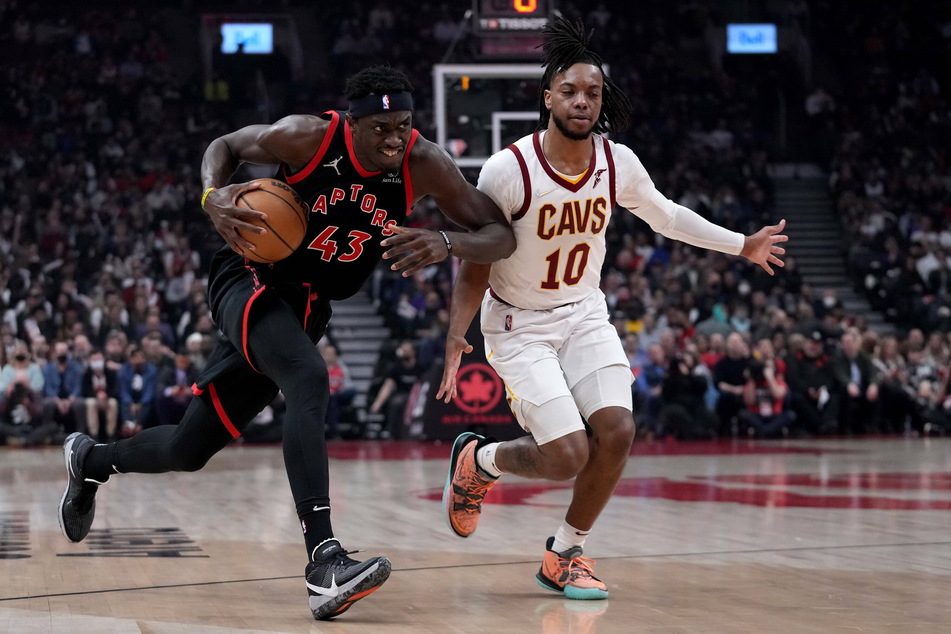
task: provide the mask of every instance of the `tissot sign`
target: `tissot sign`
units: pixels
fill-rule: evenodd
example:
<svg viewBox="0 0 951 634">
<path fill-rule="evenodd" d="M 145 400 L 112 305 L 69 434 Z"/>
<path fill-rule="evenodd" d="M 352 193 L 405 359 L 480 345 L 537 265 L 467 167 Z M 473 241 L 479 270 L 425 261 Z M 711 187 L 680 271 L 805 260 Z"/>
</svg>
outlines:
<svg viewBox="0 0 951 634">
<path fill-rule="evenodd" d="M 480 35 L 528 34 L 540 34 L 551 16 L 553 3 L 549 0 L 476 0 L 473 5 L 474 32 Z"/>
</svg>

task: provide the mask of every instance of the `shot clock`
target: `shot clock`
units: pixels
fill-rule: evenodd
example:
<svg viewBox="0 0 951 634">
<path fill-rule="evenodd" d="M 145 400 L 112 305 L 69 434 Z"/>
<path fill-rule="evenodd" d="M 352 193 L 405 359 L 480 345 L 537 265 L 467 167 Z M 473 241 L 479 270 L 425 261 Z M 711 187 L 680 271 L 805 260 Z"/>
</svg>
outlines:
<svg viewBox="0 0 951 634">
<path fill-rule="evenodd" d="M 553 0 L 474 0 L 474 32 L 480 35 L 538 35 L 551 16 Z"/>
<path fill-rule="evenodd" d="M 540 52 L 534 48 L 540 43 L 542 29 L 553 15 L 555 0 L 473 0 L 473 33 L 481 40 L 481 51 L 484 57 L 537 57 Z"/>
</svg>

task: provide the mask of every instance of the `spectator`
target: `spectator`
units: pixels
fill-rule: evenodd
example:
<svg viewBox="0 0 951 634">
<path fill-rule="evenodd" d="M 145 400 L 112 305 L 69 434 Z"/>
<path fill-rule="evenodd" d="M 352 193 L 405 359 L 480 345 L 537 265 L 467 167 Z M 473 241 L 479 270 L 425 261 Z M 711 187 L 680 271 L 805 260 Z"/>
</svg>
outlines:
<svg viewBox="0 0 951 634">
<path fill-rule="evenodd" d="M 162 365 L 159 369 L 157 376 L 156 404 L 156 417 L 159 425 L 176 425 L 184 415 L 193 394 L 192 387 L 198 379 L 199 371 L 192 363 L 186 349 L 182 349 L 175 355 L 173 365 Z"/>
<path fill-rule="evenodd" d="M 81 396 L 83 369 L 81 364 L 71 357 L 68 344 L 64 341 L 57 341 L 53 348 L 53 358 L 43 367 L 44 387 L 44 421 L 55 423 L 59 430 L 68 434 L 78 430 L 83 406 Z"/>
<path fill-rule="evenodd" d="M 764 337 L 764 338 L 757 340 L 753 354 L 754 358 L 763 362 L 771 362 L 775 367 L 776 374 L 785 377 L 786 371 L 786 365 L 785 361 L 777 356 L 775 350 L 775 346 L 771 338 Z"/>
<path fill-rule="evenodd" d="M 56 436 L 57 428 L 55 423 L 46 421 L 42 415 L 43 407 L 42 397 L 40 393 L 29 388 L 26 383 L 14 382 L 6 393 L 5 397 L 0 405 L 0 439 L 7 444 L 12 444 L 20 446 L 31 446 L 49 443 Z"/>
<path fill-rule="evenodd" d="M 329 378 L 330 396 L 326 420 L 328 438 L 340 435 L 340 425 L 344 412 L 348 410 L 356 394 L 349 369 L 338 353 L 336 346 L 330 343 L 325 343 L 320 347 L 320 351 L 327 365 Z"/>
<path fill-rule="evenodd" d="M 719 333 L 709 335 L 707 348 L 701 354 L 700 360 L 707 368 L 712 369 L 726 354 L 725 350 L 726 340 L 725 336 Z"/>
<path fill-rule="evenodd" d="M 176 343 L 176 338 L 173 330 L 170 324 L 163 320 L 161 314 L 159 307 L 149 307 L 143 321 L 135 325 L 133 329 L 135 339 L 141 341 L 144 337 L 149 336 L 157 338 L 160 344 L 168 348 L 173 348 Z"/>
<path fill-rule="evenodd" d="M 120 368 L 118 374 L 120 416 L 123 423 L 122 435 L 133 436 L 137 431 L 155 425 L 155 396 L 158 370 L 155 365 L 147 361 L 144 351 L 138 345 L 131 345 L 128 355 L 128 359 Z"/>
<path fill-rule="evenodd" d="M 736 425 L 739 412 L 745 407 L 743 396 L 747 380 L 747 370 L 750 358 L 748 345 L 741 335 L 737 333 L 731 333 L 726 339 L 725 356 L 719 360 L 712 369 L 714 383 L 719 393 L 716 405 L 716 412 L 719 424 L 719 435 L 724 436 L 733 435 L 737 429 Z"/>
<path fill-rule="evenodd" d="M 420 332 L 417 344 L 419 362 L 423 366 L 428 368 L 437 362 L 442 362 L 445 352 L 445 346 L 449 321 L 449 308 L 440 308 L 437 312 L 434 320 L 428 329 Z"/>
<path fill-rule="evenodd" d="M 83 376 L 81 396 L 83 400 L 86 432 L 97 441 L 110 442 L 117 439 L 118 423 L 118 380 L 116 371 L 107 367 L 103 353 L 95 350 L 89 355 L 88 364 Z"/>
<path fill-rule="evenodd" d="M 647 353 L 640 345 L 640 339 L 637 332 L 629 332 L 624 335 L 623 343 L 633 375 L 636 378 L 640 376 L 643 368 L 649 361 Z"/>
<path fill-rule="evenodd" d="M 744 402 L 746 407 L 739 412 L 738 416 L 741 427 L 748 431 L 750 435 L 762 438 L 784 437 L 789 435 L 796 419 L 795 413 L 787 408 L 788 389 L 783 376 L 777 369 L 775 358 L 754 359 L 748 366 L 746 383 L 744 387 Z"/>
<path fill-rule="evenodd" d="M 92 344 L 88 337 L 84 334 L 75 334 L 72 339 L 72 345 L 71 349 L 73 358 L 85 368 L 88 362 L 88 358 L 94 349 Z"/>
<path fill-rule="evenodd" d="M 927 275 L 927 292 L 938 297 L 942 300 L 946 300 L 951 294 L 951 263 L 943 249 L 937 249 L 935 252 L 935 263 L 934 268 L 929 271 Z"/>
<path fill-rule="evenodd" d="M 831 362 L 824 350 L 824 335 L 816 329 L 806 338 L 803 350 L 787 361 L 787 377 L 793 396 L 793 407 L 800 425 L 811 434 L 830 433 L 836 431 L 838 427 L 839 397 Z"/>
<path fill-rule="evenodd" d="M 910 421 L 913 432 L 924 433 L 927 424 L 934 420 L 936 412 L 940 411 L 942 404 L 939 400 L 943 376 L 947 369 L 939 367 L 926 357 L 923 349 L 919 346 L 910 346 L 907 353 L 906 380 L 904 388 L 911 398 L 913 402 Z"/>
<path fill-rule="evenodd" d="M 175 354 L 169 346 L 165 344 L 159 334 L 152 332 L 144 335 L 140 341 L 140 346 L 144 353 L 148 362 L 153 364 L 157 369 L 170 368 L 174 367 L 175 363 Z"/>
<path fill-rule="evenodd" d="M 910 419 L 915 403 L 905 388 L 907 382 L 906 363 L 900 351 L 898 339 L 893 336 L 886 336 L 882 340 L 876 355 L 873 359 L 876 373 L 880 379 L 879 390 L 879 400 L 883 431 L 890 433 L 903 433 L 907 422 L 910 427 Z"/>
<path fill-rule="evenodd" d="M 382 437 L 402 438 L 404 430 L 404 412 L 411 391 L 422 375 L 424 368 L 417 362 L 415 345 L 412 341 L 404 340 L 395 351 L 395 362 L 391 364 L 384 381 L 369 410 L 371 414 L 381 413 L 385 409 L 385 418 L 384 427 L 381 433 Z"/>
<path fill-rule="evenodd" d="M 640 423 L 638 427 L 644 433 L 650 436 L 656 435 L 659 431 L 659 418 L 662 402 L 663 382 L 667 372 L 668 360 L 661 343 L 654 343 L 647 348 L 647 354 L 648 362 L 644 365 L 634 385 L 636 389 L 635 398 L 635 412 L 638 416 Z"/>
<path fill-rule="evenodd" d="M 949 386 L 951 382 L 951 373 L 946 365 L 939 371 L 940 381 L 938 386 L 934 387 L 934 395 L 930 407 L 926 408 L 923 417 L 922 435 L 945 435 L 951 431 L 951 390 Z"/>
<path fill-rule="evenodd" d="M 117 373 L 123 364 L 127 360 L 125 352 L 128 346 L 128 340 L 126 334 L 122 331 L 111 331 L 108 336 L 103 347 L 104 356 L 107 368 Z"/>
<path fill-rule="evenodd" d="M 660 436 L 671 436 L 679 440 L 702 440 L 714 437 L 718 426 L 716 417 L 707 407 L 705 401 L 708 385 L 706 377 L 699 371 L 697 357 L 691 352 L 685 352 L 672 358 L 666 375 L 663 380 L 661 393 L 663 401 L 659 414 Z"/>
<path fill-rule="evenodd" d="M 30 352 L 25 344 L 17 341 L 11 352 L 7 363 L 0 372 L 0 393 L 5 397 L 11 392 L 15 384 L 23 384 L 38 395 L 41 403 L 44 385 L 44 378 L 39 365 L 30 357 Z"/>
<path fill-rule="evenodd" d="M 41 335 L 35 335 L 30 342 L 30 353 L 32 358 L 36 360 L 41 369 L 46 366 L 51 352 L 50 346 L 45 336 Z"/>
<path fill-rule="evenodd" d="M 858 331 L 850 329 L 841 336 L 841 345 L 832 358 L 833 370 L 839 391 L 840 407 L 839 432 L 847 434 L 862 433 L 879 430 L 878 409 L 879 378 L 871 359 L 860 349 L 861 340 Z"/>
<path fill-rule="evenodd" d="M 13 346 L 11 356 L 0 372 L 0 439 L 8 444 L 25 445 L 36 445 L 47 441 L 55 431 L 55 425 L 51 426 L 42 420 L 43 398 L 42 394 L 43 382 L 42 372 L 37 364 L 31 361 L 29 352 L 24 342 L 18 342 Z"/>
<path fill-rule="evenodd" d="M 210 345 L 206 346 L 205 341 L 205 336 L 198 332 L 194 332 L 185 339 L 185 347 L 193 366 L 200 371 L 204 369 L 208 359 L 208 349 Z"/>
<path fill-rule="evenodd" d="M 658 319 L 654 313 L 648 312 L 643 316 L 641 328 L 639 332 L 640 344 L 643 349 L 649 350 L 652 345 L 660 342 L 660 338 L 661 334 L 666 328 L 658 323 Z M 622 335 L 625 333 L 618 333 Z"/>
</svg>

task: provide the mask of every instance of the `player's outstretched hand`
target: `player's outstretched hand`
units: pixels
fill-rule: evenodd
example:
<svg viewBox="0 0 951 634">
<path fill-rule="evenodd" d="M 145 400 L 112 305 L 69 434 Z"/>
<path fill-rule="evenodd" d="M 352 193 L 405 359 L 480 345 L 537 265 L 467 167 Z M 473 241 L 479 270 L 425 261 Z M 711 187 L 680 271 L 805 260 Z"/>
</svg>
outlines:
<svg viewBox="0 0 951 634">
<path fill-rule="evenodd" d="M 396 227 L 394 235 L 384 239 L 380 244 L 388 249 L 382 254 L 384 259 L 398 259 L 390 266 L 393 271 L 402 271 L 402 277 L 409 277 L 431 264 L 444 260 L 449 254 L 449 250 L 443 237 L 436 231 L 402 227 Z"/>
<path fill-rule="evenodd" d="M 443 375 L 439 390 L 436 396 L 437 400 L 443 399 L 445 403 L 449 403 L 457 394 L 457 388 L 456 379 L 461 360 L 463 353 L 467 354 L 472 352 L 473 348 L 464 337 L 454 336 L 447 336 L 444 368 Z"/>
<path fill-rule="evenodd" d="M 784 267 L 784 263 L 779 257 L 785 254 L 785 249 L 777 244 L 788 241 L 788 236 L 781 233 L 785 226 L 784 218 L 776 225 L 766 226 L 751 236 L 746 236 L 744 245 L 740 254 L 761 267 L 770 275 L 774 275 L 774 271 L 770 265 Z"/>
<path fill-rule="evenodd" d="M 266 232 L 265 228 L 249 223 L 250 220 L 258 219 L 263 220 L 268 217 L 265 213 L 245 208 L 241 208 L 236 205 L 239 196 L 246 192 L 259 188 L 259 184 L 237 183 L 211 191 L 206 198 L 204 209 L 210 218 L 215 228 L 230 247 L 238 253 L 244 250 L 254 251 L 254 245 L 240 236 L 238 230 L 262 234 Z"/>
</svg>

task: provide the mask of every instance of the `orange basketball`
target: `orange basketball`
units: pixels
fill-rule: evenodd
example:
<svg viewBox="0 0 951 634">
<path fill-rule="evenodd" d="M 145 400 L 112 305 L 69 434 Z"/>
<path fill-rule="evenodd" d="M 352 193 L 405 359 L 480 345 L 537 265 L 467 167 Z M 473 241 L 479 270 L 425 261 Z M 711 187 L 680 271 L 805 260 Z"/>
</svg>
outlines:
<svg viewBox="0 0 951 634">
<path fill-rule="evenodd" d="M 306 233 L 309 208 L 291 187 L 285 183 L 274 179 L 257 179 L 249 184 L 260 184 L 258 189 L 245 192 L 238 197 L 237 206 L 264 212 L 268 216 L 266 220 L 250 220 L 251 224 L 255 224 L 266 228 L 267 232 L 263 234 L 238 231 L 242 238 L 255 245 L 256 251 L 244 251 L 242 255 L 254 261 L 265 263 L 273 263 L 288 257 L 302 242 Z"/>
</svg>

